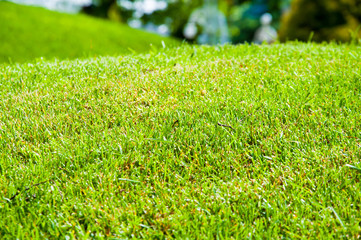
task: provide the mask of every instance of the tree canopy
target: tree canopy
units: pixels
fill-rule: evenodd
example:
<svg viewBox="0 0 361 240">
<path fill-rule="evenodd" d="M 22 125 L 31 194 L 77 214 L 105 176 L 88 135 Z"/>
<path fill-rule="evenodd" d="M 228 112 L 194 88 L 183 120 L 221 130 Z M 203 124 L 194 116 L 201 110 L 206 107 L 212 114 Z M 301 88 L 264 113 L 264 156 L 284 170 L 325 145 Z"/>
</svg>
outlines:
<svg viewBox="0 0 361 240">
<path fill-rule="evenodd" d="M 320 42 L 333 40 L 340 41 L 349 41 L 354 37 L 358 36 L 361 37 L 361 35 L 357 33 L 361 22 L 361 2 L 358 0 L 320 0 L 316 1 L 312 0 L 294 0 L 292 3 L 290 12 L 283 17 L 279 35 L 281 40 L 284 41 L 297 39 L 303 41 L 308 41 L 312 36 L 312 40 Z"/>
</svg>

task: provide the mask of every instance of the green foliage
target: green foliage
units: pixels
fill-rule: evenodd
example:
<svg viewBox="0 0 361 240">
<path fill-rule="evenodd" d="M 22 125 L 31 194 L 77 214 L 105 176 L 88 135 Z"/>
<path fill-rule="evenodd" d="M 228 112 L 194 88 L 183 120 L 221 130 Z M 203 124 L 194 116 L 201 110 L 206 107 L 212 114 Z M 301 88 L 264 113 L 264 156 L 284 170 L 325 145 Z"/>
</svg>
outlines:
<svg viewBox="0 0 361 240">
<path fill-rule="evenodd" d="M 228 18 L 229 20 L 230 33 L 232 37 L 232 42 L 237 43 L 252 42 L 256 31 L 260 26 L 260 17 L 266 12 L 270 13 L 273 18 L 272 25 L 277 29 L 279 29 L 280 20 L 282 11 L 282 9 L 290 5 L 290 0 L 258 0 L 246 1 L 240 0 L 242 1 L 237 1 L 237 3 L 231 6 Z"/>
<path fill-rule="evenodd" d="M 291 0 L 236 0 L 232 1 L 228 0 L 218 0 L 218 7 L 221 12 L 224 13 L 228 20 L 229 32 L 233 43 L 237 43 L 252 42 L 255 32 L 260 25 L 260 18 L 263 13 L 268 12 L 272 14 L 273 18 L 273 26 L 278 30 L 282 9 L 289 5 Z M 185 38 L 183 31 L 186 24 L 187 23 L 192 12 L 203 5 L 205 1 L 203 0 L 162 0 L 167 3 L 167 8 L 162 10 L 157 10 L 150 14 L 146 14 L 136 17 L 134 13 L 135 8 L 122 7 L 121 3 L 117 8 L 111 9 L 109 2 L 114 2 L 114 0 L 98 0 L 94 3 L 98 3 L 98 7 L 94 7 L 98 10 L 93 12 L 89 11 L 87 13 L 97 16 L 99 15 L 96 11 L 102 11 L 104 16 L 107 16 L 111 19 L 116 19 L 126 23 L 131 19 L 136 19 L 141 21 L 143 25 L 150 23 L 158 25 L 165 24 L 170 28 L 170 35 L 181 39 Z M 123 0 L 131 4 L 143 1 L 141 0 Z M 110 16 L 112 12 L 115 17 Z M 121 0 L 117 2 L 119 3 L 123 2 Z M 108 8 L 104 8 L 104 6 L 108 6 Z"/>
<path fill-rule="evenodd" d="M 171 36 L 183 39 L 184 38 L 183 33 L 184 26 L 185 26 L 192 11 L 203 4 L 203 0 L 174 0 L 170 1 L 167 1 L 167 9 L 157 10 L 150 14 L 144 14 L 136 18 L 134 15 L 134 9 L 128 9 L 118 6 L 118 11 L 120 14 L 121 18 L 124 23 L 128 22 L 129 19 L 137 19 L 141 21 L 145 25 L 148 23 L 156 24 L 157 25 L 166 24 L 169 28 Z M 132 0 L 128 2 L 139 2 L 142 0 Z"/>
<path fill-rule="evenodd" d="M 360 66 L 361 48 L 355 45 L 336 45 L 296 44 L 255 46 L 247 45 L 216 47 L 194 47 L 188 46 L 140 55 L 55 62 L 40 61 L 32 64 L 0 65 L 0 239 L 127 239 L 131 238 L 162 239 L 224 239 L 356 239 L 361 231 L 360 222 L 361 184 L 360 179 L 361 137 Z"/>
<path fill-rule="evenodd" d="M 305 41 L 309 40 L 310 35 L 313 31 L 313 40 L 318 42 L 335 40 L 345 42 L 351 41 L 354 37 L 361 37 L 361 32 L 358 32 L 358 28 L 361 23 L 361 2 L 357 0 L 321 0 L 317 1 L 311 0 L 293 0 L 290 11 L 283 19 L 280 31 L 280 38 L 282 41 L 298 39 L 298 40 Z"/>
<path fill-rule="evenodd" d="M 54 12 L 39 8 L 18 5 L 7 2 L 0 2 L 0 62 L 20 62 L 29 61 L 39 57 L 52 58 L 69 59 L 73 58 L 106 55 L 116 55 L 130 53 L 131 51 L 140 52 L 150 51 L 151 45 L 160 48 L 163 40 L 167 46 L 178 44 L 176 41 L 130 28 L 124 25 L 108 21 L 93 18 L 81 15 L 71 15 Z"/>
<path fill-rule="evenodd" d="M 143 21 L 147 22 L 148 21 L 153 21 L 160 24 L 165 23 L 167 18 L 171 18 L 170 31 L 172 36 L 180 38 L 184 38 L 183 30 L 192 12 L 203 4 L 203 0 L 191 0 L 193 1 L 185 0 L 179 0 L 175 1 L 169 1 L 167 9 L 160 11 L 155 11 L 152 15 L 148 16 L 143 16 Z"/>
<path fill-rule="evenodd" d="M 103 18 L 107 18 L 111 19 L 110 14 L 111 9 L 115 6 L 117 5 L 116 0 L 93 0 L 93 3 L 89 6 L 84 6 L 81 12 L 87 14 L 98 17 Z"/>
<path fill-rule="evenodd" d="M 110 12 L 113 10 L 113 15 L 118 15 L 117 19 L 124 23 L 128 23 L 128 20 L 137 18 L 139 20 L 144 24 L 150 23 L 158 25 L 167 24 L 170 29 L 171 35 L 179 38 L 183 38 L 183 29 L 192 11 L 203 4 L 203 0 L 177 0 L 167 1 L 167 9 L 157 10 L 150 14 L 146 14 L 144 13 L 140 16 L 135 17 L 134 14 L 135 9 L 131 8 L 129 9 L 117 4 L 117 7 L 113 8 L 116 1 L 112 0 L 93 0 L 93 5 L 90 9 L 85 8 L 83 12 L 95 16 L 105 16 L 110 19 L 112 19 Z M 126 0 L 127 3 L 133 4 L 137 2 L 142 2 L 142 0 Z M 119 3 L 123 1 L 118 1 Z"/>
</svg>

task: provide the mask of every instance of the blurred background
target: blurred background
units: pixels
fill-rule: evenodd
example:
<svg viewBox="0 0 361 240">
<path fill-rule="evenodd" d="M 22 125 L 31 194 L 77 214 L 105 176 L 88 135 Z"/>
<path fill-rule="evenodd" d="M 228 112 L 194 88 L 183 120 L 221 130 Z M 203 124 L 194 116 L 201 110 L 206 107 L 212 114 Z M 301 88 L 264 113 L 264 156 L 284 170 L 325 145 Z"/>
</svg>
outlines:
<svg viewBox="0 0 361 240">
<path fill-rule="evenodd" d="M 228 43 L 237 44 L 249 42 L 261 43 L 266 42 L 271 43 L 275 41 L 284 42 L 290 40 L 323 42 L 324 41 L 333 41 L 342 42 L 359 41 L 360 36 L 361 12 L 361 0 L 9 0 L 8 2 L 29 6 L 39 6 L 59 12 L 69 13 L 75 15 L 85 15 L 126 25 L 132 28 L 154 33 L 164 37 L 168 37 L 197 44 L 221 44 Z M 6 19 L 1 24 L 1 15 L 6 15 L 9 10 L 0 4 L 0 30 Z"/>
<path fill-rule="evenodd" d="M 218 28 L 218 36 L 220 42 L 228 41 L 234 43 L 253 42 L 257 29 L 261 27 L 260 17 L 266 13 L 270 13 L 272 17 L 271 26 L 277 31 L 281 41 L 291 40 L 308 41 L 312 36 L 312 40 L 317 42 L 334 40 L 339 41 L 350 41 L 360 25 L 361 21 L 361 0 L 228 0 L 12 0 L 16 3 L 41 6 L 53 10 L 71 13 L 83 13 L 97 17 L 125 23 L 134 28 L 140 28 L 163 35 L 194 41 L 201 43 L 215 43 L 210 39 L 198 39 L 202 33 L 207 32 L 207 28 Z M 218 11 L 212 11 L 213 5 Z"/>
</svg>

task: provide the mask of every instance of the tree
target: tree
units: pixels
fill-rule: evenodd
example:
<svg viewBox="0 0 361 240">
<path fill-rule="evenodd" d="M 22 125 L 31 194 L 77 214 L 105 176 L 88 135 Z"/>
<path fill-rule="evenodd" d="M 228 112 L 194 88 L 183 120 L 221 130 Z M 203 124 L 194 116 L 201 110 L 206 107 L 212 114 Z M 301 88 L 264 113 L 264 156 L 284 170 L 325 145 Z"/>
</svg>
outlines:
<svg viewBox="0 0 361 240">
<path fill-rule="evenodd" d="M 135 14 L 138 10 L 134 6 L 138 3 L 140 3 L 145 0 L 94 0 L 91 5 L 83 7 L 82 12 L 93 16 L 105 18 L 112 18 L 111 16 L 116 16 L 115 18 L 125 23 L 132 19 L 137 19 L 144 25 L 150 23 L 158 25 L 165 24 L 170 28 L 171 35 L 176 37 L 183 38 L 183 28 L 187 21 L 189 16 L 194 9 L 202 4 L 203 0 L 162 0 L 168 4 L 166 9 L 157 10 L 150 14 L 144 13 L 139 16 L 139 13 Z M 124 7 L 124 5 L 131 6 L 129 7 Z"/>
<path fill-rule="evenodd" d="M 168 1 L 167 8 L 163 10 L 158 10 L 148 15 L 144 14 L 141 18 L 141 20 L 146 23 L 147 22 L 152 22 L 156 24 L 167 24 L 170 30 L 171 35 L 178 38 L 184 38 L 183 31 L 184 27 L 186 24 L 193 10 L 202 5 L 203 0 L 174 0 L 172 1 Z"/>
<path fill-rule="evenodd" d="M 235 43 L 251 42 L 253 39 L 256 31 L 260 26 L 260 17 L 265 13 L 270 13 L 273 18 L 272 24 L 277 30 L 279 27 L 279 22 L 282 12 L 282 8 L 289 5 L 289 0 L 237 0 L 233 7 L 232 5 L 231 12 L 229 18 L 230 29 L 232 37 L 232 41 Z"/>
<path fill-rule="evenodd" d="M 116 6 L 117 6 L 117 1 L 115 0 L 93 0 L 92 4 L 91 4 L 87 6 L 83 6 L 82 11 L 84 13 L 98 17 L 105 18 L 109 18 L 109 11 Z"/>
<path fill-rule="evenodd" d="M 307 41 L 313 33 L 312 40 L 317 42 L 335 40 L 344 42 L 349 41 L 352 37 L 350 33 L 356 33 L 361 21 L 361 3 L 357 0 L 320 0 L 316 1 L 312 0 L 294 0 L 292 3 L 290 12 L 282 19 L 281 28 L 279 34 L 281 41 L 292 40 L 297 39 L 301 41 Z M 358 34 L 359 38 L 361 35 Z"/>
<path fill-rule="evenodd" d="M 113 19 L 127 23 L 134 21 L 143 26 L 148 24 L 152 24 L 157 26 L 161 25 L 165 25 L 169 28 L 170 35 L 181 39 L 185 38 L 183 31 L 193 11 L 203 5 L 204 0 L 156 0 L 166 4 L 166 8 L 158 9 L 151 13 L 143 13 L 136 8 L 147 0 L 93 0 L 93 4 L 83 8 L 83 12 L 100 17 Z M 252 41 L 255 31 L 260 25 L 259 19 L 263 13 L 268 12 L 272 14 L 274 27 L 278 28 L 278 25 L 281 13 L 282 6 L 291 0 L 218 0 L 218 7 L 225 15 L 228 21 L 229 33 L 234 43 L 238 43 L 248 41 Z"/>
</svg>

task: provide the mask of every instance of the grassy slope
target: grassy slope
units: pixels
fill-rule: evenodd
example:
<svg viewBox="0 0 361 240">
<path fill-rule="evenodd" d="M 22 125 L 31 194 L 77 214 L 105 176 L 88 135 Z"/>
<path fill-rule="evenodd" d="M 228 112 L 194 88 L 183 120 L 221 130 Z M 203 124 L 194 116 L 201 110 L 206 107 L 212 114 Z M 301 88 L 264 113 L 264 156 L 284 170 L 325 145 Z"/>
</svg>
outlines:
<svg viewBox="0 0 361 240">
<path fill-rule="evenodd" d="M 11 61 L 22 62 L 32 60 L 39 57 L 68 59 L 87 56 L 109 55 L 113 56 L 130 52 L 129 47 L 137 52 L 150 51 L 150 43 L 157 47 L 161 46 L 162 39 L 168 45 L 175 45 L 176 41 L 161 37 L 154 34 L 148 33 L 133 29 L 121 24 L 93 18 L 82 15 L 71 15 L 50 11 L 40 8 L 19 5 L 7 2 L 0 2 L 0 62 L 8 62 L 10 57 Z"/>
<path fill-rule="evenodd" d="M 0 196 L 0 235 L 14 238 L 75 235 L 79 236 L 152 237 L 165 235 L 190 239 L 214 238 L 218 236 L 241 238 L 251 237 L 274 238 L 349 238 L 358 236 L 360 230 L 361 173 L 344 165 L 352 164 L 360 167 L 361 111 L 360 47 L 350 46 L 299 44 L 266 46 L 185 47 L 150 55 L 84 60 L 18 65 L 1 69 L 0 108 Z M 232 125 L 233 129 L 216 124 Z"/>
</svg>

